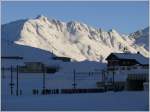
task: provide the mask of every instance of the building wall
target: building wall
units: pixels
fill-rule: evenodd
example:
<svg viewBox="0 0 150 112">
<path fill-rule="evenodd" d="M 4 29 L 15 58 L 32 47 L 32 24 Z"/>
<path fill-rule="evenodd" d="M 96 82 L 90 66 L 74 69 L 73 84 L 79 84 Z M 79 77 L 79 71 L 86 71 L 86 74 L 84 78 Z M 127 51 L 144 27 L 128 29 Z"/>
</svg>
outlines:
<svg viewBox="0 0 150 112">
<path fill-rule="evenodd" d="M 114 74 L 113 73 L 114 70 L 115 74 L 116 75 L 123 75 L 134 74 L 132 73 L 137 74 L 148 74 L 149 73 L 149 69 L 145 68 L 147 67 L 137 66 L 117 66 L 113 69 L 110 68 L 112 67 L 108 68 L 108 75 Z"/>
<path fill-rule="evenodd" d="M 129 66 L 134 65 L 139 63 L 135 60 L 126 60 L 128 59 L 124 60 L 123 59 L 121 60 L 108 60 L 108 66 Z"/>
<path fill-rule="evenodd" d="M 112 66 L 114 67 L 110 66 L 108 67 L 107 76 L 107 78 L 106 78 L 108 82 L 113 82 L 113 78 L 115 82 L 126 82 L 125 87 L 125 88 L 130 90 L 133 89 L 137 88 L 137 89 L 141 90 L 144 89 L 143 88 L 142 84 L 146 81 L 148 80 L 149 72 L 148 66 L 146 67 L 147 66 L 143 67 L 145 66 L 135 65 L 137 66 Z M 136 87 L 137 83 L 139 83 L 139 88 Z M 142 89 L 141 88 L 142 86 Z"/>
</svg>

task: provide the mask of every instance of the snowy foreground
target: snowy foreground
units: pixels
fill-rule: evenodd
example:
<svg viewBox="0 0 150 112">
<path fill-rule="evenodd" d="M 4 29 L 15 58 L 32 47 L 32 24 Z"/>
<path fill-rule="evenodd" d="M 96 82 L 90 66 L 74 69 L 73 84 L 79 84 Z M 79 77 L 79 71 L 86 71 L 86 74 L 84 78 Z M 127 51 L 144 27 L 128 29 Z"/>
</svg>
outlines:
<svg viewBox="0 0 150 112">
<path fill-rule="evenodd" d="M 45 96 L 40 94 L 38 95 L 33 95 L 31 90 L 36 88 L 41 90 L 42 88 L 42 74 L 20 74 L 19 79 L 19 89 L 22 89 L 22 95 L 17 97 L 15 93 L 12 97 L 10 94 L 10 85 L 9 87 L 10 79 L 10 75 L 9 71 L 5 77 L 6 78 L 2 78 L 2 106 L 1 104 L 2 110 L 16 110 L 23 111 L 32 110 L 36 111 L 39 110 L 43 111 L 56 110 L 65 110 L 63 111 L 70 110 L 92 110 L 103 110 L 101 111 L 107 110 L 105 111 L 112 110 L 132 110 L 141 111 L 148 110 L 148 104 L 149 106 L 148 97 L 148 92 L 146 91 L 141 91 L 131 92 L 127 91 L 119 92 L 112 92 L 114 91 L 100 93 L 70 94 L 53 94 L 45 95 Z M 63 73 L 52 74 L 46 75 L 46 87 L 52 89 L 53 89 L 60 88 L 58 89 L 67 88 L 72 88 L 73 78 L 72 80 L 73 76 L 72 74 L 68 72 L 69 73 L 61 72 Z M 80 88 L 92 88 L 96 87 L 96 82 L 100 80 L 100 76 L 99 75 L 89 76 L 88 75 L 83 78 L 79 80 L 77 80 L 77 87 Z M 14 72 L 13 82 L 16 84 L 16 75 Z M 14 86 L 14 93 L 16 89 L 16 86 Z"/>
<path fill-rule="evenodd" d="M 82 94 L 61 94 L 57 95 L 39 96 L 18 96 L 20 97 L 14 96 L 8 96 L 5 100 L 3 96 L 2 99 L 2 109 L 5 110 L 18 110 L 23 111 L 32 110 L 37 111 L 42 110 L 40 111 L 53 110 L 78 110 L 85 110 L 83 111 L 90 110 L 100 110 L 98 111 L 103 110 L 101 111 L 107 110 L 105 111 L 114 110 L 128 110 L 143 111 L 148 110 L 148 93 L 143 91 L 144 92 L 110 92 L 102 93 Z"/>
<path fill-rule="evenodd" d="M 13 94 L 11 97 L 10 85 L 9 85 L 11 81 L 11 72 L 9 71 L 5 71 L 5 73 L 2 73 L 2 91 L 1 96 L 2 94 L 1 104 L 2 110 L 6 110 L 8 111 L 12 110 L 27 111 L 27 110 L 34 111 L 40 110 L 41 111 L 48 110 L 46 111 L 55 110 L 65 110 L 63 111 L 70 110 L 92 110 L 103 110 L 101 111 L 107 110 L 105 111 L 112 110 L 132 110 L 141 111 L 148 110 L 148 104 L 149 106 L 148 97 L 148 92 L 146 91 L 136 91 L 128 92 L 130 91 L 114 92 L 113 91 L 98 93 L 93 93 L 71 94 L 56 94 L 42 95 L 40 94 L 36 95 L 32 95 L 33 89 L 37 89 L 41 91 L 43 86 L 43 74 L 41 73 L 19 73 L 19 87 L 22 91 L 22 95 L 20 96 L 16 96 L 16 72 L 13 72 L 13 80 L 14 86 L 13 90 Z M 105 66 L 100 65 L 96 63 L 95 63 L 85 62 L 87 63 L 82 63 L 77 66 L 75 63 L 71 64 L 66 63 L 62 66 L 63 68 L 58 72 L 54 74 L 46 74 L 45 79 L 46 88 L 51 89 L 64 89 L 73 88 L 72 83 L 73 85 L 73 69 L 76 69 L 76 80 L 77 88 L 96 88 L 96 82 L 101 81 L 101 71 Z M 88 75 L 91 70 L 94 74 L 92 75 Z M 80 73 L 82 74 L 77 74 Z"/>
</svg>

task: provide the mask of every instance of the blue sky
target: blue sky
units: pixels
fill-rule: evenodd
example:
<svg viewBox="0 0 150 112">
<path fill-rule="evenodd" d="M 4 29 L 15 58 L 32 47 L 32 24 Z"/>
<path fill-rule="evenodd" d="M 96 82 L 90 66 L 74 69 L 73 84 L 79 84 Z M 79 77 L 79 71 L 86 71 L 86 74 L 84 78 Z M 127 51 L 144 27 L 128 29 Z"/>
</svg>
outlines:
<svg viewBox="0 0 150 112">
<path fill-rule="evenodd" d="M 71 20 L 76 20 L 87 24 L 96 28 L 101 28 L 105 30 L 108 30 L 113 28 L 122 33 L 128 34 L 137 30 L 140 29 L 147 27 L 149 25 L 148 21 L 149 17 L 148 6 L 148 2 L 146 1 L 123 1 L 125 2 L 117 1 L 116 2 L 110 1 L 105 2 L 103 1 L 99 1 L 91 2 L 93 1 L 83 2 L 79 1 L 73 2 L 69 1 L 65 2 L 56 2 L 52 1 L 42 2 L 28 1 L 22 2 L 17 1 L 9 2 L 11 1 L 7 2 L 2 2 L 1 8 L 2 10 L 2 16 L 1 20 L 2 24 L 21 19 L 31 18 L 35 18 L 37 15 L 42 14 L 48 17 L 49 18 L 53 18 L 58 19 L 62 21 L 67 22 Z"/>
</svg>

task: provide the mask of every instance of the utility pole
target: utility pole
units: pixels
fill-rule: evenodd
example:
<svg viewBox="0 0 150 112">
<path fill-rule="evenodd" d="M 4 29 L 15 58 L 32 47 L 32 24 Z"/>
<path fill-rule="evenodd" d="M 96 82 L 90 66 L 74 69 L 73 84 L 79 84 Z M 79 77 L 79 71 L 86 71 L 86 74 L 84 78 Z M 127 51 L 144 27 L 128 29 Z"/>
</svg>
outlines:
<svg viewBox="0 0 150 112">
<path fill-rule="evenodd" d="M 113 65 L 113 89 L 115 85 L 115 78 L 114 80 L 115 71 L 115 67 Z"/>
<path fill-rule="evenodd" d="M 76 72 L 74 68 L 73 72 L 74 76 L 73 74 L 73 84 L 72 84 L 74 89 L 76 89 L 76 84 L 77 86 L 76 81 Z"/>
<path fill-rule="evenodd" d="M 43 91 L 45 88 L 45 66 L 43 64 Z"/>
<path fill-rule="evenodd" d="M 1 70 L 2 70 L 2 78 L 5 78 L 5 68 L 3 66 Z"/>
<path fill-rule="evenodd" d="M 104 70 L 102 70 L 102 82 L 104 82 Z"/>
<path fill-rule="evenodd" d="M 114 70 L 113 72 L 113 86 L 114 84 Z"/>
<path fill-rule="evenodd" d="M 102 83 L 103 81 L 105 92 L 106 90 L 106 76 L 105 75 L 106 71 L 104 70 L 102 70 Z"/>
<path fill-rule="evenodd" d="M 91 75 L 90 71 L 89 73 L 89 77 Z"/>
<path fill-rule="evenodd" d="M 13 68 L 11 64 L 11 78 L 10 83 L 11 95 L 13 95 L 13 85 L 14 87 L 13 78 Z"/>
<path fill-rule="evenodd" d="M 17 74 L 16 81 L 17 81 L 16 85 L 17 83 L 16 88 L 17 89 L 16 94 L 18 97 L 19 93 L 19 76 L 18 78 L 19 73 L 18 64 L 17 67 Z"/>
</svg>

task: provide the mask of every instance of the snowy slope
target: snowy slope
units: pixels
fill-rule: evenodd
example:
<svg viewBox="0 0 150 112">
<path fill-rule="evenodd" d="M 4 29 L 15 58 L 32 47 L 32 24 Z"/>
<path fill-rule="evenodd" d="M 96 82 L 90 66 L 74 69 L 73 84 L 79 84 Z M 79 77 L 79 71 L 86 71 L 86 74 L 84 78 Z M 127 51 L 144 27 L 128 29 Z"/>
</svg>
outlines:
<svg viewBox="0 0 150 112">
<path fill-rule="evenodd" d="M 80 23 L 76 21 L 71 21 L 67 23 L 62 22 L 58 20 L 52 19 L 48 19 L 47 17 L 41 16 L 36 17 L 38 18 L 26 20 L 22 20 L 2 25 L 2 43 L 4 44 L 1 49 L 7 49 L 5 54 L 6 56 L 9 51 L 10 47 L 9 49 L 8 45 L 10 42 L 16 46 L 21 48 L 21 44 L 22 45 L 30 47 L 27 49 L 32 49 L 32 47 L 40 49 L 46 51 L 50 52 L 58 56 L 62 56 L 69 57 L 75 60 L 80 61 L 86 60 L 95 61 L 104 61 L 105 58 L 112 52 L 123 52 L 125 48 L 134 53 L 138 51 L 140 51 L 144 56 L 148 56 L 149 52 L 147 51 L 149 50 L 144 48 L 145 47 L 147 48 L 148 44 L 145 44 L 147 46 L 141 46 L 141 42 L 143 45 L 145 41 L 142 41 L 138 42 L 135 38 L 131 38 L 130 34 L 130 38 L 120 34 L 116 31 L 113 29 L 107 32 L 102 30 L 103 29 L 96 29 L 89 26 L 83 23 Z M 21 54 L 23 53 L 17 52 L 16 47 L 12 47 L 10 51 L 16 52 Z M 27 53 L 24 53 L 30 55 L 30 50 L 26 51 L 25 50 L 23 46 L 21 49 Z M 3 51 L 2 54 L 3 56 Z"/>
<path fill-rule="evenodd" d="M 22 46 L 12 43 L 14 42 L 3 40 L 2 38 L 2 42 L 1 44 L 2 48 L 1 50 L 2 56 L 18 56 L 23 57 L 23 61 L 33 61 L 31 62 L 35 61 L 39 62 L 40 61 L 47 63 L 51 61 L 50 60 L 52 56 L 52 54 L 50 52 L 35 48 L 27 46 Z M 7 63 L 9 62 L 8 60 Z"/>
</svg>

